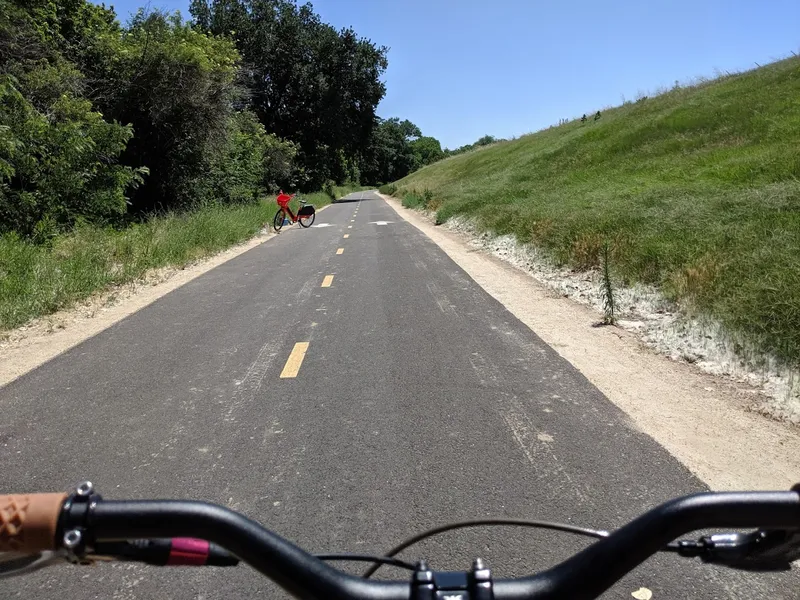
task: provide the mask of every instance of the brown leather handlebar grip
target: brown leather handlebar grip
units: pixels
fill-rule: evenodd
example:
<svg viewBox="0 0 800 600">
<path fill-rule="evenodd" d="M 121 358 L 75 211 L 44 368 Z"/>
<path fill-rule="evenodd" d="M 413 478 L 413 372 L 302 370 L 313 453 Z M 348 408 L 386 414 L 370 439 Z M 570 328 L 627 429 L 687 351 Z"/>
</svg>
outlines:
<svg viewBox="0 0 800 600">
<path fill-rule="evenodd" d="M 63 493 L 43 493 L 39 494 L 0 495 L 0 552 L 11 551 L 29 553 L 56 549 L 56 532 L 59 515 L 67 494 Z"/>
</svg>

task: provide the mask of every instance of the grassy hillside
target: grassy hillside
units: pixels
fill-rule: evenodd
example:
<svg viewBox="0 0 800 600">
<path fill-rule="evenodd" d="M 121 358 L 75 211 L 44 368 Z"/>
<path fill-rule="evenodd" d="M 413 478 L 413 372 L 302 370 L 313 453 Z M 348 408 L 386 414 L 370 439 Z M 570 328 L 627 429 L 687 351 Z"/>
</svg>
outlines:
<svg viewBox="0 0 800 600">
<path fill-rule="evenodd" d="M 436 210 L 439 223 L 456 214 L 474 217 L 487 229 L 547 248 L 558 262 L 582 269 L 597 267 L 604 242 L 610 243 L 616 276 L 625 282 L 637 281 L 658 284 L 668 296 L 722 321 L 734 333 L 796 366 L 800 360 L 800 59 L 792 58 L 755 70 L 634 102 L 604 112 L 598 121 L 574 122 L 436 163 L 396 183 L 397 195 Z"/>
</svg>

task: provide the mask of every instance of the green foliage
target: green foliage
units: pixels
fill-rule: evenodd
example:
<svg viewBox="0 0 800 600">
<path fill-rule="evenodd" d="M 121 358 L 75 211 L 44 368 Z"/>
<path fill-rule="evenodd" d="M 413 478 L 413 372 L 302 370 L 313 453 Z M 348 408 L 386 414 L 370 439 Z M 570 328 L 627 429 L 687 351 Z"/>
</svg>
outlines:
<svg viewBox="0 0 800 600">
<path fill-rule="evenodd" d="M 379 118 L 366 147 L 363 149 L 362 176 L 366 182 L 389 181 L 399 179 L 421 167 L 421 162 L 413 147 L 413 141 L 420 138 L 421 133 L 418 127 L 409 121 L 396 118 L 383 120 Z"/>
<path fill-rule="evenodd" d="M 126 212 L 127 195 L 141 182 L 146 169 L 119 165 L 117 161 L 132 136 L 132 128 L 109 122 L 82 96 L 86 83 L 85 76 L 67 56 L 86 60 L 94 56 L 101 37 L 116 30 L 110 11 L 79 0 L 60 2 L 37 0 L 26 2 L 0 0 L 0 71 L 6 74 L 0 80 L 0 232 L 17 231 L 22 235 L 43 242 L 79 221 L 108 222 L 118 221 Z"/>
<path fill-rule="evenodd" d="M 424 208 L 425 205 L 424 198 L 414 192 L 409 192 L 404 195 L 402 201 L 402 205 L 407 208 L 415 209 L 420 208 Z"/>
<path fill-rule="evenodd" d="M 297 151 L 294 145 L 266 132 L 253 113 L 249 111 L 242 111 L 232 115 L 228 123 L 229 130 L 225 136 L 225 146 L 210 156 L 206 173 L 195 187 L 197 199 L 206 198 L 225 203 L 243 203 L 256 201 L 263 191 L 276 192 L 280 187 L 292 188 L 294 181 L 294 158 Z"/>
<path fill-rule="evenodd" d="M 421 135 L 417 127 L 406 121 L 390 120 L 376 139 L 375 108 L 386 90 L 379 79 L 386 67 L 386 49 L 356 35 L 352 29 L 338 30 L 321 21 L 310 5 L 299 6 L 291 0 L 196 0 L 191 4 L 196 23 L 184 24 L 179 15 L 142 9 L 122 28 L 112 10 L 85 0 L 0 0 L 0 72 L 5 73 L 0 120 L 0 231 L 14 231 L 42 241 L 80 221 L 121 224 L 155 213 L 214 203 L 254 202 L 260 195 L 281 188 L 321 189 L 327 181 L 356 185 L 375 172 L 401 177 L 437 155 L 437 141 L 423 137 L 413 152 L 408 141 Z M 369 160 L 363 149 L 372 147 Z"/>
<path fill-rule="evenodd" d="M 485 135 L 475 142 L 475 143 L 462 146 L 454 150 L 444 149 L 442 158 L 444 158 L 461 154 L 493 144 L 504 140 L 499 140 L 493 136 L 489 135 Z"/>
<path fill-rule="evenodd" d="M 35 0 L 28 2 L 0 0 L 0 65 L 8 75 L 2 82 L 2 103 L 0 107 L 0 231 L 18 231 L 22 235 L 42 241 L 80 221 L 123 224 L 128 214 L 170 210 L 212 202 L 254 202 L 263 191 L 295 185 L 304 175 L 295 165 L 298 147 L 268 133 L 252 112 L 243 109 L 243 89 L 238 85 L 239 55 L 231 40 L 203 34 L 182 22 L 179 16 L 140 10 L 125 30 L 119 26 L 112 11 L 83 0 Z"/>
<path fill-rule="evenodd" d="M 421 136 L 410 143 L 412 151 L 416 157 L 416 160 L 420 165 L 425 166 L 441 160 L 445 156 L 442 150 L 440 142 L 435 138 L 427 136 Z"/>
<path fill-rule="evenodd" d="M 356 159 L 374 127 L 375 109 L 386 92 L 380 78 L 387 66 L 386 49 L 358 36 L 352 29 L 338 30 L 322 21 L 309 4 L 299 6 L 291 0 L 193 0 L 190 7 L 198 31 L 232 36 L 244 58 L 242 81 L 249 91 L 250 104 L 267 130 L 300 146 L 298 158 L 302 167 L 303 181 L 299 183 L 306 189 L 318 189 L 330 178 L 340 183 L 354 178 L 354 173 L 349 161 Z"/>
<path fill-rule="evenodd" d="M 327 180 L 323 186 L 323 191 L 330 200 L 332 202 L 337 199 L 335 189 L 334 191 L 335 182 L 332 180 Z"/>
<path fill-rule="evenodd" d="M 578 121 L 458 156 L 418 171 L 398 183 L 403 189 L 431 189 L 440 205 L 437 220 L 460 214 L 475 217 L 486 228 L 548 249 L 556 261 L 576 267 L 595 264 L 603 248 L 596 240 L 610 240 L 616 278 L 623 282 L 641 281 L 657 285 L 672 298 L 721 321 L 729 331 L 796 365 L 800 359 L 800 105 L 800 59 L 794 58 L 749 72 L 604 111 L 600 120 L 582 124 Z"/>
<path fill-rule="evenodd" d="M 238 55 L 231 41 L 201 34 L 182 22 L 178 14 L 170 16 L 160 12 L 146 13 L 140 10 L 122 36 L 119 53 L 114 62 L 114 71 L 105 75 L 98 97 L 106 115 L 121 122 L 131 123 L 135 134 L 123 155 L 125 164 L 150 167 L 150 174 L 146 183 L 132 198 L 133 209 L 139 212 L 187 207 L 199 202 L 215 199 L 208 192 L 214 188 L 210 172 L 222 159 L 230 156 L 232 139 L 237 133 L 233 105 L 238 95 L 234 84 L 237 73 Z M 247 186 L 243 180 L 236 185 Z"/>
<path fill-rule="evenodd" d="M 0 233 L 14 231 L 43 242 L 59 231 L 66 230 L 82 219 L 98 222 L 116 221 L 126 210 L 126 191 L 138 185 L 146 170 L 120 166 L 113 161 L 124 149 L 132 134 L 131 128 L 105 122 L 99 113 L 92 111 L 90 102 L 65 94 L 55 100 L 45 113 L 39 112 L 19 91 L 10 77 L 0 78 Z"/>
<path fill-rule="evenodd" d="M 432 190 L 427 188 L 421 193 L 414 190 L 407 191 L 403 193 L 403 197 L 402 204 L 407 208 L 422 208 L 428 210 L 435 210 L 437 205 Z M 390 189 L 395 186 L 389 186 Z"/>
</svg>

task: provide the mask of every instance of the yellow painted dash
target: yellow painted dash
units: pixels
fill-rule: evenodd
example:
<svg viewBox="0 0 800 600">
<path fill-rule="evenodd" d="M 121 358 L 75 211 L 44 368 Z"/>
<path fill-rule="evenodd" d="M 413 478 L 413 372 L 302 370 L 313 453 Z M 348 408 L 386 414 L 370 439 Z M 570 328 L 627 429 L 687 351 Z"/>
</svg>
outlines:
<svg viewBox="0 0 800 600">
<path fill-rule="evenodd" d="M 343 238 L 344 236 L 344 240 L 345 239 L 349 238 L 349 234 L 344 234 Z"/>
<path fill-rule="evenodd" d="M 339 248 L 338 250 L 337 248 L 336 254 L 339 255 L 343 254 L 344 250 L 344 248 Z"/>
<path fill-rule="evenodd" d="M 283 370 L 280 375 L 280 378 L 295 378 L 297 375 L 302 364 L 309 346 L 309 342 L 299 342 L 295 344 L 293 349 L 288 358 Z"/>
<path fill-rule="evenodd" d="M 323 280 L 321 287 L 326 288 L 330 287 L 332 283 L 334 276 L 332 275 L 326 275 Z"/>
</svg>

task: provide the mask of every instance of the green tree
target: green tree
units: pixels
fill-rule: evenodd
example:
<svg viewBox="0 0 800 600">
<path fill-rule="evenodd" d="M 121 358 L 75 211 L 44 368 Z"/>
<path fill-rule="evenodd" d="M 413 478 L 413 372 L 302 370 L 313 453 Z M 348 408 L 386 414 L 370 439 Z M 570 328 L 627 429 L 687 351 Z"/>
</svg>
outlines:
<svg viewBox="0 0 800 600">
<path fill-rule="evenodd" d="M 397 117 L 384 120 L 378 119 L 377 123 L 369 140 L 362 154 L 362 166 L 361 173 L 364 181 L 372 184 L 398 180 L 419 168 L 422 164 L 419 156 L 415 153 L 412 145 L 413 141 L 421 137 L 421 133 L 418 127 L 406 119 L 402 121 Z"/>
<path fill-rule="evenodd" d="M 440 143 L 437 139 L 429 136 L 421 136 L 410 143 L 412 150 L 417 157 L 421 165 L 428 165 L 440 160 L 445 156 Z"/>
<path fill-rule="evenodd" d="M 145 169 L 136 170 L 116 164 L 115 158 L 123 151 L 132 134 L 131 128 L 105 122 L 98 112 L 92 111 L 90 102 L 64 94 L 48 107 L 46 114 L 37 110 L 14 85 L 14 80 L 7 76 L 0 81 L 0 233 L 14 231 L 41 241 L 83 219 L 98 222 L 115 221 L 126 212 L 126 191 L 141 183 Z"/>
<path fill-rule="evenodd" d="M 243 111 L 234 114 L 229 123 L 230 129 L 224 151 L 216 154 L 208 165 L 207 189 L 204 195 L 226 203 L 243 203 L 257 200 L 260 193 L 265 190 L 274 191 L 281 187 L 292 188 L 295 184 L 296 175 L 294 160 L 297 150 L 294 144 L 282 140 L 271 134 L 267 134 L 263 126 L 251 111 Z"/>
<path fill-rule="evenodd" d="M 6 73 L 0 80 L 0 232 L 13 231 L 42 240 L 80 220 L 103 222 L 117 221 L 126 211 L 128 193 L 141 182 L 146 169 L 132 169 L 118 164 L 118 158 L 133 134 L 131 128 L 107 121 L 82 95 L 88 86 L 84 73 L 65 55 L 70 52 L 77 57 L 95 47 L 98 36 L 115 30 L 115 22 L 107 10 L 79 0 L 60 2 L 45 0 L 16 1 L 0 0 L 0 72 Z"/>
<path fill-rule="evenodd" d="M 447 149 L 443 150 L 444 157 L 457 155 L 485 146 L 495 143 L 503 140 L 499 140 L 495 137 L 490 135 L 485 135 L 474 143 L 464 145 L 453 150 Z"/>
<path fill-rule="evenodd" d="M 298 159 L 303 168 L 303 188 L 317 188 L 329 178 L 342 182 L 353 174 L 352 164 L 370 138 L 375 122 L 375 108 L 386 92 L 380 78 L 387 66 L 386 49 L 358 36 L 352 29 L 338 30 L 320 20 L 310 4 L 300 6 L 289 0 L 193 0 L 190 9 L 198 31 L 233 36 L 243 57 L 242 82 L 248 87 L 251 106 L 268 131 L 299 145 Z"/>
<path fill-rule="evenodd" d="M 479 147 L 489 145 L 494 143 L 498 141 L 494 136 L 490 135 L 485 135 L 476 141 L 473 145 L 475 147 Z"/>
<path fill-rule="evenodd" d="M 241 92 L 235 85 L 239 56 L 232 42 L 223 38 L 204 35 L 183 22 L 178 14 L 170 15 L 158 11 L 149 13 L 140 10 L 122 35 L 112 68 L 98 75 L 96 97 L 106 116 L 131 125 L 135 134 L 122 156 L 123 162 L 134 167 L 147 166 L 151 171 L 146 183 L 132 198 L 133 209 L 140 212 L 191 206 L 199 200 L 209 200 L 208 169 L 218 156 L 228 151 L 228 137 L 231 133 L 230 121 L 235 111 L 234 105 Z"/>
</svg>

